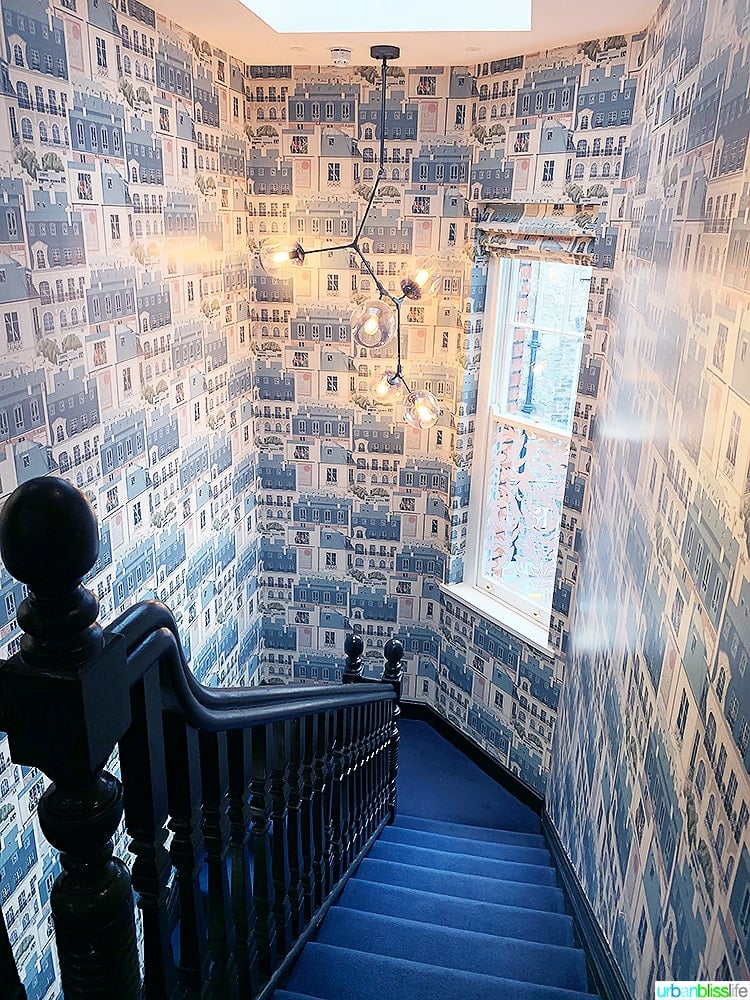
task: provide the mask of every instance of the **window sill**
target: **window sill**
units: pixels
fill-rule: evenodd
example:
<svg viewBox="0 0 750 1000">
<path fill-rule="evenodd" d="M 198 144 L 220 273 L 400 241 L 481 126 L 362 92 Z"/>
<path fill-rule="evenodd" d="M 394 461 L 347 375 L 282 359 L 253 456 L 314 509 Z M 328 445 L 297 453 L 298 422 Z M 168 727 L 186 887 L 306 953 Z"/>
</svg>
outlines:
<svg viewBox="0 0 750 1000">
<path fill-rule="evenodd" d="M 441 585 L 442 592 L 461 602 L 490 620 L 516 637 L 528 643 L 544 655 L 555 656 L 557 651 L 549 642 L 549 628 L 532 621 L 527 617 L 478 588 L 466 583 Z"/>
</svg>

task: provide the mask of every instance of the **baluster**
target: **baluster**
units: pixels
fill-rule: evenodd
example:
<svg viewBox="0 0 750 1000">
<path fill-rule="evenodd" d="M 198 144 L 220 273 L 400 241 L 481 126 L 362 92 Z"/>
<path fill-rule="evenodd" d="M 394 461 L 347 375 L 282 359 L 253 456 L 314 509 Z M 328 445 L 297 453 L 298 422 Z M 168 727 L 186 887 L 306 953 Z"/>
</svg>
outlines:
<svg viewBox="0 0 750 1000">
<path fill-rule="evenodd" d="M 335 713 L 325 712 L 316 716 L 315 737 L 315 752 L 313 768 L 313 840 L 314 844 L 313 869 L 316 903 L 316 909 L 327 896 L 333 886 L 332 797 L 333 774 L 332 751 L 333 727 L 335 723 Z"/>
<path fill-rule="evenodd" d="M 379 741 L 379 758 L 378 823 L 387 815 L 388 804 L 389 774 L 388 761 L 388 756 L 392 726 L 394 702 L 383 702 L 383 708 Z"/>
<path fill-rule="evenodd" d="M 351 755 L 352 759 L 351 778 L 350 784 L 352 797 L 351 809 L 352 823 L 350 833 L 350 853 L 349 864 L 357 856 L 364 843 L 364 737 L 365 715 L 363 705 L 358 705 L 351 708 L 353 733 Z"/>
<path fill-rule="evenodd" d="M 251 796 L 252 834 L 254 864 L 253 871 L 253 885 L 256 916 L 256 930 L 260 973 L 262 980 L 268 979 L 278 965 L 277 933 L 273 910 L 274 892 L 272 869 L 271 838 L 272 808 L 268 770 L 269 752 L 269 726 L 261 725 L 252 728 L 251 781 Z"/>
<path fill-rule="evenodd" d="M 246 729 L 228 732 L 229 801 L 232 911 L 235 927 L 239 994 L 247 1000 L 252 1000 L 259 992 L 258 950 L 256 939 L 256 920 L 253 893 L 253 877 L 250 850 L 251 825 L 250 792 L 251 757 L 251 734 Z"/>
<path fill-rule="evenodd" d="M 272 723 L 270 735 L 270 753 L 269 757 L 270 771 L 272 835 L 272 873 L 274 889 L 273 913 L 275 918 L 279 956 L 283 957 L 290 950 L 292 942 L 291 930 L 290 875 L 288 843 L 289 775 L 288 747 L 289 743 L 289 721 Z"/>
<path fill-rule="evenodd" d="M 199 736 L 202 787 L 203 791 L 203 825 L 208 873 L 208 915 L 209 949 L 212 961 L 211 978 L 212 993 L 216 1000 L 238 997 L 238 983 L 235 953 L 235 929 L 233 921 L 227 865 L 229 852 L 230 828 L 228 813 L 228 771 L 226 734 L 201 732 Z"/>
<path fill-rule="evenodd" d="M 365 776 L 366 791 L 365 796 L 365 836 L 367 840 L 373 834 L 376 825 L 375 815 L 376 774 L 375 769 L 377 742 L 378 715 L 381 703 L 373 702 L 366 705 L 367 730 Z"/>
<path fill-rule="evenodd" d="M 344 708 L 346 723 L 345 729 L 346 735 L 344 749 L 345 768 L 344 773 L 344 827 L 342 838 L 344 849 L 344 866 L 342 874 L 348 869 L 354 856 L 354 842 L 356 830 L 356 814 L 357 802 L 355 746 L 356 728 L 355 707 Z"/>
<path fill-rule="evenodd" d="M 345 784 L 345 739 L 346 709 L 338 709 L 333 713 L 331 734 L 332 738 L 331 767 L 331 809 L 329 830 L 327 838 L 331 855 L 331 890 L 341 877 L 344 861 L 344 834 L 346 807 Z"/>
<path fill-rule="evenodd" d="M 298 937 L 304 926 L 304 911 L 305 905 L 302 872 L 304 866 L 302 838 L 303 834 L 302 823 L 302 779 L 304 726 L 309 720 L 304 717 L 291 720 L 289 732 L 289 806 L 288 829 L 289 883 L 289 896 L 291 912 L 291 925 L 292 941 Z"/>
<path fill-rule="evenodd" d="M 178 997 L 178 980 L 171 939 L 172 923 L 170 912 L 172 895 L 169 888 L 172 866 L 166 846 L 168 811 L 159 671 L 157 667 L 149 671 L 131 689 L 132 726 L 120 741 L 120 763 L 123 782 L 126 829 L 130 837 L 130 849 L 135 858 L 132 870 L 132 879 L 142 917 L 144 960 L 144 994 L 147 1000 Z"/>
<path fill-rule="evenodd" d="M 400 737 L 398 727 L 400 712 L 399 704 L 401 692 L 402 669 L 401 662 L 404 652 L 402 644 L 399 640 L 389 639 L 384 648 L 386 663 L 382 678 L 383 682 L 390 684 L 396 693 L 396 701 L 393 708 L 393 712 L 388 755 L 389 782 L 388 798 L 389 820 L 391 824 L 395 821 L 397 806 L 397 784 L 399 749 Z"/>
<path fill-rule="evenodd" d="M 303 914 L 304 922 L 309 922 L 319 903 L 316 899 L 316 887 L 314 871 L 314 862 L 316 855 L 314 831 L 315 787 L 315 775 L 314 766 L 318 716 L 303 716 L 300 720 L 300 743 L 301 747 L 300 786 L 301 880 L 302 884 Z"/>
<path fill-rule="evenodd" d="M 0 515 L 0 554 L 10 574 L 27 585 L 30 593 L 18 609 L 17 620 L 24 633 L 20 651 L 0 667 L 0 724 L 8 733 L 12 759 L 18 764 L 37 767 L 52 779 L 38 806 L 40 825 L 49 842 L 61 852 L 62 871 L 52 888 L 51 901 L 65 1000 L 137 998 L 141 990 L 130 875 L 124 862 L 112 856 L 112 839 L 123 813 L 122 785 L 103 768 L 117 742 L 131 722 L 124 642 L 119 636 L 105 639 L 96 619 L 99 605 L 94 595 L 79 584 L 96 562 L 98 547 L 97 519 L 85 496 L 64 480 L 47 477 L 27 482 L 11 494 Z"/>
<path fill-rule="evenodd" d="M 166 712 L 164 719 L 167 785 L 170 817 L 169 827 L 173 833 L 170 851 L 176 871 L 179 896 L 179 968 L 182 985 L 189 998 L 202 998 L 209 997 L 209 977 L 210 959 L 205 911 L 200 884 L 200 874 L 205 858 L 205 848 L 202 830 L 200 756 L 198 734 L 175 715 Z"/>
</svg>

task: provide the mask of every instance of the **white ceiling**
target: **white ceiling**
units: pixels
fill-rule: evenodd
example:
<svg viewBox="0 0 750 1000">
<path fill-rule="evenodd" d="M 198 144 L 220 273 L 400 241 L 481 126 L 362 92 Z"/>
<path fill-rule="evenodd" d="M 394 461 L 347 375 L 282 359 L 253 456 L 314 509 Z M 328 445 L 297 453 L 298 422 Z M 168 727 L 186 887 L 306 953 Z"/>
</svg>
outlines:
<svg viewBox="0 0 750 1000">
<path fill-rule="evenodd" d="M 557 0 L 532 0 L 532 29 L 527 32 L 422 32 L 352 33 L 278 34 L 238 0 L 156 0 L 156 10 L 179 25 L 249 64 L 329 65 L 331 47 L 346 47 L 352 49 L 352 65 L 371 63 L 369 53 L 370 45 L 382 43 L 401 47 L 401 66 L 446 65 L 468 66 L 486 60 L 539 51 L 594 38 L 602 39 L 613 34 L 626 34 L 644 29 L 656 7 L 656 0 L 631 0 L 625 5 L 608 0 L 573 0 L 572 4 Z M 349 0 L 372 3 L 378 0 Z"/>
</svg>

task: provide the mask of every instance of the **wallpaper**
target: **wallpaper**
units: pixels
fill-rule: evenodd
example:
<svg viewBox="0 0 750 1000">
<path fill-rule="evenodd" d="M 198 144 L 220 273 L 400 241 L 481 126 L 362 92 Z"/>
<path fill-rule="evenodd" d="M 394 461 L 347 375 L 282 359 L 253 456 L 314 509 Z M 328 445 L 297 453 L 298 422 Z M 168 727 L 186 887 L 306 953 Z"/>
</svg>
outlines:
<svg viewBox="0 0 750 1000">
<path fill-rule="evenodd" d="M 574 644 L 560 706 L 547 803 L 635 997 L 652 996 L 654 979 L 748 979 L 748 934 L 750 930 L 750 856 L 748 852 L 750 705 L 747 668 L 750 639 L 750 328 L 748 321 L 748 133 L 750 129 L 746 2 L 663 3 L 647 31 L 632 40 L 627 70 L 638 87 L 634 123 L 611 218 L 620 250 L 605 308 L 609 344 L 602 376 L 606 388 L 597 427 L 592 489 L 587 499 L 590 521 L 581 567 L 582 580 L 572 632 Z"/>
<path fill-rule="evenodd" d="M 380 670 L 385 639 L 398 634 L 406 646 L 404 697 L 429 703 L 532 787 L 543 791 L 570 639 L 569 621 L 584 544 L 599 390 L 613 376 L 603 361 L 611 345 L 614 262 L 631 209 L 628 192 L 648 168 L 653 143 L 644 126 L 629 142 L 645 55 L 620 36 L 469 67 L 391 68 L 387 99 L 387 176 L 361 239 L 380 280 L 393 292 L 412 259 L 438 254 L 444 283 L 437 299 L 404 309 L 405 372 L 412 385 L 435 392 L 444 410 L 435 428 L 413 430 L 390 408 L 372 404 L 371 379 L 393 363 L 393 347 L 363 352 L 350 341 L 349 308 L 373 291 L 373 281 L 345 250 L 326 253 L 290 278 L 271 278 L 258 267 L 255 250 L 267 236 L 294 236 L 307 245 L 343 242 L 355 231 L 377 170 L 380 102 L 377 67 L 263 66 L 245 62 L 164 19 L 138 0 L 0 1 L 3 35 L 0 58 L 0 499 L 34 475 L 62 474 L 87 492 L 99 515 L 102 551 L 86 583 L 98 594 L 105 623 L 137 600 L 157 596 L 173 609 L 196 676 L 209 685 L 339 677 L 345 634 L 356 629 L 364 638 L 368 673 Z M 584 199 L 602 200 L 550 630 L 555 656 L 542 654 L 449 595 L 442 585 L 461 580 L 468 518 L 487 264 L 475 247 L 473 224 L 484 200 Z M 45 782 L 39 772 L 10 764 L 7 741 L 0 735 L 0 900 L 30 998 L 57 994 L 47 894 L 56 868 L 32 814 Z M 662 217 L 662 199 L 683 188 L 676 165 L 645 205 L 641 234 L 651 253 L 663 254 L 672 216 Z M 0 657 L 18 649 L 16 611 L 24 590 L 0 568 Z M 702 387 L 698 352 L 688 378 L 692 393 L 681 433 L 694 444 Z M 716 117 L 721 86 L 707 69 L 702 125 Z M 690 487 L 696 526 L 703 523 L 706 495 Z M 659 347 L 664 369 L 677 364 L 671 349 Z M 702 223 L 693 223 L 693 253 L 703 235 Z M 690 52 L 701 53 L 692 18 Z M 737 157 L 736 139 L 727 139 L 727 157 Z M 573 814 L 558 821 L 573 836 Z M 643 525 L 641 559 L 650 559 Z"/>
</svg>

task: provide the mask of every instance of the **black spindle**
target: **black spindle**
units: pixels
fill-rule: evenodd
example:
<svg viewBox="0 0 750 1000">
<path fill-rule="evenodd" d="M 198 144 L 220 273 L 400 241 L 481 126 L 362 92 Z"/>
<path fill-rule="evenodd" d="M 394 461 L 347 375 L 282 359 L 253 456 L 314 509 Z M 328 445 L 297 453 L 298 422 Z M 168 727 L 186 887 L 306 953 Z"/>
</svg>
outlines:
<svg viewBox="0 0 750 1000">
<path fill-rule="evenodd" d="M 135 858 L 132 870 L 132 878 L 142 916 L 144 961 L 144 994 L 147 1000 L 178 997 L 178 982 L 171 939 L 172 925 L 170 914 L 171 894 L 169 888 L 172 866 L 166 846 L 168 811 L 159 671 L 157 667 L 148 671 L 131 689 L 132 726 L 120 742 L 120 761 L 124 795 L 126 829 L 130 837 L 130 849 Z"/>
<path fill-rule="evenodd" d="M 302 874 L 304 865 L 302 841 L 303 837 L 302 818 L 303 803 L 302 796 L 303 790 L 302 785 L 304 725 L 308 720 L 304 717 L 290 720 L 289 759 L 289 798 L 288 823 L 289 896 L 291 915 L 291 931 L 293 940 L 298 937 L 304 927 L 304 890 Z"/>
<path fill-rule="evenodd" d="M 272 871 L 274 891 L 273 896 L 273 911 L 275 919 L 279 956 L 284 957 L 291 948 L 292 940 L 291 930 L 290 873 L 288 836 L 289 784 L 289 766 L 288 751 L 290 722 L 286 720 L 271 724 L 269 765 L 272 809 Z"/>
<path fill-rule="evenodd" d="M 398 726 L 400 715 L 400 709 L 399 704 L 401 692 L 402 670 L 401 662 L 404 652 L 402 643 L 395 639 L 389 639 L 385 645 L 384 652 L 386 662 L 382 678 L 383 682 L 390 684 L 396 695 L 396 702 L 393 708 L 392 722 L 389 742 L 388 761 L 388 794 L 389 824 L 395 821 L 397 806 L 397 784 L 399 749 L 400 736 Z"/>
<path fill-rule="evenodd" d="M 346 795 L 345 786 L 346 764 L 345 752 L 346 740 L 346 709 L 338 709 L 333 713 L 331 738 L 331 805 L 330 820 L 327 838 L 331 857 L 331 889 L 338 882 L 342 874 L 344 864 L 346 812 Z"/>
<path fill-rule="evenodd" d="M 253 893 L 253 875 L 250 848 L 251 826 L 250 791 L 251 759 L 251 735 L 249 730 L 236 730 L 228 732 L 229 799 L 232 909 L 235 927 L 239 994 L 247 1000 L 251 1000 L 259 993 L 258 948 L 256 938 L 256 920 Z"/>
<path fill-rule="evenodd" d="M 85 496 L 63 479 L 48 477 L 28 481 L 11 494 L 0 515 L 0 554 L 9 573 L 28 586 L 29 594 L 17 611 L 18 624 L 24 630 L 20 651 L 0 667 L 0 726 L 8 732 L 12 758 L 16 763 L 39 768 L 52 779 L 38 806 L 40 825 L 49 842 L 61 852 L 62 871 L 52 888 L 51 903 L 65 1000 L 100 998 L 134 1000 L 141 992 L 130 875 L 124 863 L 112 855 L 112 839 L 124 811 L 121 784 L 103 767 L 131 720 L 123 639 L 114 636 L 106 639 L 96 621 L 99 603 L 80 583 L 94 564 L 99 550 L 96 517 Z"/>
<path fill-rule="evenodd" d="M 261 979 L 268 979 L 278 965 L 277 931 L 273 909 L 274 897 L 271 844 L 272 810 L 269 769 L 270 748 L 269 744 L 270 726 L 260 725 L 252 728 L 251 783 L 251 796 L 252 834 L 254 866 L 253 871 L 253 885 L 256 916 L 256 932 Z"/>
<path fill-rule="evenodd" d="M 332 888 L 333 882 L 332 795 L 333 773 L 332 744 L 336 712 L 323 712 L 315 717 L 315 753 L 313 767 L 313 840 L 314 844 L 313 873 L 315 888 L 316 906 L 320 905 Z"/>
<path fill-rule="evenodd" d="M 239 997 L 235 949 L 235 930 L 232 914 L 228 867 L 230 832 L 228 789 L 229 784 L 226 733 L 201 733 L 199 739 L 203 796 L 203 829 L 206 848 L 206 860 L 208 871 L 208 916 L 209 948 L 212 960 L 211 983 L 214 997 L 231 998 Z"/>
<path fill-rule="evenodd" d="M 205 858 L 201 811 L 202 799 L 200 756 L 198 734 L 177 715 L 166 714 L 164 718 L 167 782 L 170 817 L 169 826 L 173 833 L 170 850 L 177 877 L 179 896 L 179 968 L 183 987 L 190 998 L 206 998 L 209 994 L 209 977 L 210 961 L 207 924 L 201 888 L 201 871 Z"/>
<path fill-rule="evenodd" d="M 300 795 L 301 877 L 303 901 L 303 920 L 309 922 L 318 905 L 314 869 L 316 855 L 315 840 L 315 751 L 317 734 L 318 716 L 305 716 L 300 719 L 300 740 L 302 757 L 300 767 Z"/>
</svg>

